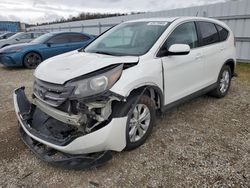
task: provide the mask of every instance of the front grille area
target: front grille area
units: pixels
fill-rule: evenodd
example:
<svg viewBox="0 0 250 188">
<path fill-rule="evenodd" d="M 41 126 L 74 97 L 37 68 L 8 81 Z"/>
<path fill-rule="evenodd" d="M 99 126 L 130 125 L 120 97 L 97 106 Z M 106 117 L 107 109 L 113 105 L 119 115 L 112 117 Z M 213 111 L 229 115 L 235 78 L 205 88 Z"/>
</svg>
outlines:
<svg viewBox="0 0 250 188">
<path fill-rule="evenodd" d="M 36 79 L 33 87 L 34 94 L 37 98 L 50 105 L 54 107 L 58 107 L 59 106 L 66 101 L 72 92 L 73 91 L 73 87 L 66 87 L 63 85 L 55 84 L 46 82 Z"/>
</svg>

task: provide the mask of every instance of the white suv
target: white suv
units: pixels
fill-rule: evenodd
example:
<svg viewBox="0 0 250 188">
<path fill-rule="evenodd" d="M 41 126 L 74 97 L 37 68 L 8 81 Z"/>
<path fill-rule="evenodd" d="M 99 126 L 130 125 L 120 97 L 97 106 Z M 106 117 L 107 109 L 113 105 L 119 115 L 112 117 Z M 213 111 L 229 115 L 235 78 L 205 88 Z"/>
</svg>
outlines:
<svg viewBox="0 0 250 188">
<path fill-rule="evenodd" d="M 46 161 L 71 168 L 85 168 L 98 165 L 110 159 L 112 151 L 121 151 L 125 149 L 133 149 L 143 144 L 152 130 L 156 117 L 156 111 L 163 112 L 189 99 L 209 92 L 213 96 L 220 98 L 227 94 L 232 76 L 234 75 L 236 63 L 235 54 L 235 43 L 233 33 L 226 24 L 217 20 L 205 18 L 191 17 L 183 17 L 179 18 L 155 18 L 131 21 L 120 24 L 112 28 L 100 36 L 85 48 L 48 59 L 39 65 L 35 72 L 34 90 L 32 102 L 27 101 L 24 91 L 24 87 L 15 90 L 14 95 L 15 108 L 23 141 L 28 145 L 33 152 Z"/>
</svg>

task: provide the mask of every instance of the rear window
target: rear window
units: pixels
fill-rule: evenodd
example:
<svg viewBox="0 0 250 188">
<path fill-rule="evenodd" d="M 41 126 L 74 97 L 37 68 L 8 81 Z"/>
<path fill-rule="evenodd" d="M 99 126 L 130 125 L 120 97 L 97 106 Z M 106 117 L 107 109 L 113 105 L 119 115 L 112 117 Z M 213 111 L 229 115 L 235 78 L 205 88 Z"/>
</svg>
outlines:
<svg viewBox="0 0 250 188">
<path fill-rule="evenodd" d="M 201 34 L 202 42 L 202 46 L 203 46 L 219 42 L 220 40 L 219 35 L 215 26 L 215 24 L 208 22 L 198 22 L 198 24 Z"/>
<path fill-rule="evenodd" d="M 70 42 L 82 42 L 90 39 L 88 38 L 90 37 L 85 36 L 87 35 L 79 34 L 72 34 L 68 35 L 68 36 L 70 40 Z"/>
<path fill-rule="evenodd" d="M 228 38 L 228 34 L 229 34 L 228 30 L 227 30 L 224 28 L 218 25 L 216 25 L 217 29 L 219 33 L 220 39 L 220 41 L 224 41 Z"/>
<path fill-rule="evenodd" d="M 30 33 L 23 33 L 23 34 L 18 37 L 18 38 L 22 40 L 23 39 L 31 39 L 32 38 L 32 34 Z"/>
<path fill-rule="evenodd" d="M 62 34 L 58 35 L 49 40 L 48 42 L 50 42 L 54 44 L 55 44 L 69 43 L 69 35 L 65 34 Z"/>
<path fill-rule="evenodd" d="M 45 33 L 33 33 L 33 38 L 35 38 L 39 37 Z"/>
</svg>

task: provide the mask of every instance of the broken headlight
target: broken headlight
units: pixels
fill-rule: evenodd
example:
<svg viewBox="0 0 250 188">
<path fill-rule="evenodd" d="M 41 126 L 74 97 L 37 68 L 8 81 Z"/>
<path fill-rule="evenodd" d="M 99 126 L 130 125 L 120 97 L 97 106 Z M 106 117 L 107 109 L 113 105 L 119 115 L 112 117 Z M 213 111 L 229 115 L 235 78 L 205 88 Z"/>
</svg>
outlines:
<svg viewBox="0 0 250 188">
<path fill-rule="evenodd" d="M 97 94 L 101 93 L 111 88 L 120 77 L 123 69 L 123 65 L 120 65 L 110 70 L 103 73 L 101 73 L 96 76 L 92 76 L 92 77 L 76 81 L 69 82 L 67 85 L 68 86 L 74 86 L 75 88 L 73 94 L 74 97 L 86 97 Z"/>
</svg>

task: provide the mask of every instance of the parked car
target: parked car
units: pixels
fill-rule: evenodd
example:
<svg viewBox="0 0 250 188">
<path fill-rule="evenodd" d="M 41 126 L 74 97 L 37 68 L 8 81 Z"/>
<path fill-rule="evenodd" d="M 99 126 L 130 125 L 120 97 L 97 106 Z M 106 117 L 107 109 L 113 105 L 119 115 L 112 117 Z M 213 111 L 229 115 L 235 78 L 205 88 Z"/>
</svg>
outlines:
<svg viewBox="0 0 250 188">
<path fill-rule="evenodd" d="M 20 32 L 18 33 L 17 33 L 7 39 L 0 40 L 0 48 L 1 48 L 11 45 L 16 44 L 29 42 L 38 37 L 46 33 L 44 32 Z"/>
<path fill-rule="evenodd" d="M 0 63 L 8 67 L 19 66 L 24 66 L 27 68 L 34 68 L 44 60 L 56 55 L 71 51 L 85 46 L 95 38 L 87 34 L 72 32 L 55 32 L 53 33 L 48 33 L 39 37 L 35 39 L 29 43 L 25 43 L 8 46 L 0 49 Z"/>
<path fill-rule="evenodd" d="M 10 37 L 14 35 L 15 34 L 17 33 L 14 32 L 7 32 L 0 35 L 0 40 L 9 38 Z"/>
<path fill-rule="evenodd" d="M 236 53 L 235 42 L 233 33 L 225 23 L 214 19 L 193 17 L 182 17 L 178 18 L 166 18 L 160 19 L 154 18 L 131 21 L 119 24 L 100 36 L 84 49 L 70 52 L 48 59 L 39 65 L 34 74 L 35 78 L 32 104 L 25 95 L 24 86 L 14 91 L 15 110 L 20 126 L 21 135 L 23 140 L 39 158 L 54 164 L 66 166 L 70 168 L 83 168 L 99 165 L 111 158 L 111 151 L 131 150 L 143 144 L 150 134 L 155 123 L 157 111 L 163 112 L 185 101 L 208 92 L 212 95 L 219 98 L 224 97 L 228 92 L 232 78 L 235 72 L 236 60 Z M 60 158 L 54 158 L 60 154 Z"/>
</svg>

